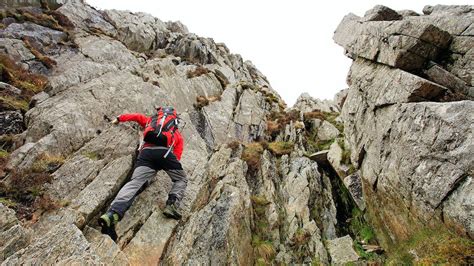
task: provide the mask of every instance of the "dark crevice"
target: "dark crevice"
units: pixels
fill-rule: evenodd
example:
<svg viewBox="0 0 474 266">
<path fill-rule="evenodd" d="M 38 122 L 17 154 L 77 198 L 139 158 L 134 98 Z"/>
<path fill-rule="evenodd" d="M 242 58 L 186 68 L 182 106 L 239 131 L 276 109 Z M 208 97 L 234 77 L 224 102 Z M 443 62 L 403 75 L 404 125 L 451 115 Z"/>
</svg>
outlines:
<svg viewBox="0 0 474 266">
<path fill-rule="evenodd" d="M 353 237 L 354 236 L 350 229 L 350 223 L 352 216 L 352 210 L 357 206 L 352 198 L 352 197 L 340 178 L 335 171 L 332 166 L 328 165 L 326 166 L 318 166 L 318 169 L 321 175 L 326 174 L 330 180 L 331 186 L 331 190 L 332 198 L 336 208 L 336 216 L 337 224 L 335 225 L 336 229 L 336 235 L 339 237 L 349 234 Z"/>
<path fill-rule="evenodd" d="M 215 142 L 212 129 L 205 115 L 202 110 L 197 110 L 189 112 L 190 119 L 193 125 L 199 134 L 201 138 L 205 141 L 206 145 L 206 149 L 208 153 L 210 153 L 214 150 Z"/>
</svg>

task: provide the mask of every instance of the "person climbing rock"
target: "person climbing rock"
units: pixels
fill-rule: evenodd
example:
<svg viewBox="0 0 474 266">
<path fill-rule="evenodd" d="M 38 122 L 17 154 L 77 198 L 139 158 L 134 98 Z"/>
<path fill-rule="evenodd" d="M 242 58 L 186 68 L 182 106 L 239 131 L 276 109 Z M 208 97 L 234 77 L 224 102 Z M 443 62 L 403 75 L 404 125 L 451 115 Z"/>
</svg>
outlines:
<svg viewBox="0 0 474 266">
<path fill-rule="evenodd" d="M 178 117 L 176 111 L 173 107 L 156 107 L 156 114 L 150 117 L 138 113 L 126 114 L 122 114 L 112 121 L 113 125 L 122 122 L 133 121 L 138 123 L 144 129 L 143 138 L 144 143 L 140 148 L 131 179 L 121 189 L 111 204 L 107 212 L 99 217 L 99 224 L 102 228 L 102 233 L 107 234 L 115 241 L 117 237 L 115 231 L 115 227 L 126 211 L 131 205 L 136 196 L 140 193 L 159 170 L 164 170 L 169 176 L 173 183 L 171 190 L 169 193 L 163 213 L 166 217 L 179 220 L 182 216 L 178 210 L 179 203 L 183 198 L 187 184 L 187 178 L 180 162 L 184 141 L 178 129 Z"/>
</svg>

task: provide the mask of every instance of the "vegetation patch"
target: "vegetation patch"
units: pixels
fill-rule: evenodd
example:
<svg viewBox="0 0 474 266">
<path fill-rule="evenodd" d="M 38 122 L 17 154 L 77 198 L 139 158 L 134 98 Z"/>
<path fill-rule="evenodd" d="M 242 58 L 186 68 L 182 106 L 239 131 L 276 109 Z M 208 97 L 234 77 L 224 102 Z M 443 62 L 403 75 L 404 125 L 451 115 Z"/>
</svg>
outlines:
<svg viewBox="0 0 474 266">
<path fill-rule="evenodd" d="M 253 233 L 252 242 L 253 247 L 257 265 L 270 265 L 274 258 L 276 254 L 275 248 L 273 246 L 272 240 L 270 235 L 271 229 L 269 225 L 265 214 L 267 206 L 271 203 L 264 196 L 258 195 L 252 195 L 251 198 L 254 215 Z"/>
<path fill-rule="evenodd" d="M 101 158 L 101 157 L 97 152 L 91 151 L 87 151 L 89 152 L 83 152 L 82 155 L 83 155 L 91 160 L 100 160 Z"/>
<path fill-rule="evenodd" d="M 18 97 L 7 95 L 1 95 L 0 98 L 0 102 L 1 110 L 21 110 L 25 112 L 28 110 L 29 106 L 28 102 L 20 97 Z"/>
<path fill-rule="evenodd" d="M 303 113 L 304 121 L 307 121 L 313 119 L 318 119 L 323 121 L 327 121 L 332 124 L 341 132 L 343 132 L 344 128 L 342 123 L 336 121 L 336 119 L 340 114 L 336 112 L 325 112 L 318 110 L 312 110 L 314 111 Z"/>
<path fill-rule="evenodd" d="M 50 10 L 48 6 L 43 6 L 43 10 L 36 9 L 33 13 L 32 9 L 25 8 L 9 9 L 5 10 L 0 13 L 0 18 L 10 17 L 21 23 L 26 22 L 30 22 L 59 31 L 64 31 L 69 30 L 74 28 L 74 25 L 67 17 L 55 10 Z"/>
<path fill-rule="evenodd" d="M 46 154 L 42 154 L 36 161 L 32 166 L 31 168 L 32 172 L 37 173 L 52 173 L 55 171 L 64 163 L 65 159 L 64 157 L 60 156 Z"/>
<path fill-rule="evenodd" d="M 7 178 L 0 182 L 0 202 L 14 209 L 19 219 L 34 220 L 44 212 L 58 208 L 60 204 L 45 193 L 44 188 L 45 184 L 50 183 L 52 179 L 51 173 L 55 171 L 64 162 L 64 158 L 60 156 L 55 156 L 44 154 L 38 158 L 31 168 L 23 170 L 11 170 Z M 4 166 L 2 166 L 2 172 Z"/>
<path fill-rule="evenodd" d="M 211 71 L 205 67 L 199 65 L 193 70 L 189 70 L 187 73 L 187 78 L 190 79 L 196 77 L 198 77 L 202 75 L 208 74 Z"/>
<path fill-rule="evenodd" d="M 44 185 L 52 180 L 51 174 L 43 172 L 38 173 L 30 170 L 19 171 L 13 170 L 8 177 L 8 183 L 2 182 L 0 184 L 0 201 L 7 204 L 7 205 L 15 210 L 19 219 L 24 219 L 29 220 L 33 219 L 36 212 L 36 216 L 46 211 L 58 208 L 59 204 L 44 193 Z"/>
<path fill-rule="evenodd" d="M 227 144 L 227 148 L 231 148 L 233 152 L 237 151 L 237 150 L 240 146 L 241 143 L 237 140 L 234 140 L 228 143 Z"/>
<path fill-rule="evenodd" d="M 200 95 L 202 96 L 196 96 L 196 103 L 193 104 L 193 106 L 197 109 L 201 109 L 205 106 L 207 106 L 211 103 L 216 101 L 220 101 L 221 100 L 221 96 L 212 96 L 208 97 Z"/>
<path fill-rule="evenodd" d="M 31 73 L 25 70 L 12 59 L 5 54 L 0 54 L 0 70 L 2 81 L 7 83 L 25 92 L 31 92 L 27 94 L 31 95 L 37 93 L 43 90 L 47 83 L 47 77 L 40 75 Z"/>
<path fill-rule="evenodd" d="M 283 111 L 281 112 L 272 112 L 268 117 L 267 115 L 266 133 L 272 137 L 272 139 L 276 138 L 276 136 L 285 129 L 286 125 L 291 123 L 292 122 L 296 122 L 300 120 L 300 112 L 297 110 L 292 110 L 288 112 Z"/>
<path fill-rule="evenodd" d="M 286 154 L 290 154 L 294 149 L 294 143 L 290 142 L 285 142 L 282 141 L 278 142 L 274 142 L 268 143 L 268 148 L 274 155 L 281 156 Z"/>
<path fill-rule="evenodd" d="M 57 63 L 57 62 L 49 57 L 46 56 L 40 52 L 37 48 L 33 47 L 33 46 L 30 41 L 26 38 L 24 38 L 23 41 L 25 45 L 25 47 L 29 49 L 30 51 L 36 58 L 38 60 L 42 63 L 48 68 L 51 69 L 58 64 Z"/>
<path fill-rule="evenodd" d="M 247 164 L 249 168 L 249 172 L 256 173 L 257 173 L 260 168 L 261 164 L 261 156 L 264 150 L 264 148 L 261 143 L 257 142 L 252 143 L 246 144 L 242 153 L 241 159 L 245 161 Z"/>
<path fill-rule="evenodd" d="M 474 262 L 474 241 L 470 239 L 461 237 L 449 231 L 445 228 L 440 227 L 438 228 L 426 228 L 419 231 L 408 240 L 399 244 L 397 248 L 389 254 L 387 262 L 388 264 L 399 265 L 399 264 L 410 265 L 416 264 L 421 265 L 437 265 L 441 264 L 456 265 L 472 265 Z"/>
</svg>

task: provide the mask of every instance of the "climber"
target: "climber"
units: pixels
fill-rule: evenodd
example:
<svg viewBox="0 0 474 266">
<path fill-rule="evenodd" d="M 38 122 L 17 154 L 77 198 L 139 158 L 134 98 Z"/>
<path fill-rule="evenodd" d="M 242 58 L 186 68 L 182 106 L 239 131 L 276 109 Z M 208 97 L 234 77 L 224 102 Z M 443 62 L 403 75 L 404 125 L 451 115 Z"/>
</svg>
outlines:
<svg viewBox="0 0 474 266">
<path fill-rule="evenodd" d="M 179 203 L 183 197 L 187 184 L 187 178 L 180 162 L 183 146 L 183 139 L 178 129 L 178 119 L 176 111 L 173 107 L 156 107 L 156 114 L 150 117 L 138 113 L 128 114 L 122 114 L 112 121 L 113 125 L 121 122 L 132 121 L 136 122 L 144 129 L 143 138 L 144 142 L 139 152 L 131 179 L 121 189 L 111 204 L 107 212 L 99 217 L 99 223 L 102 228 L 102 233 L 109 234 L 114 241 L 116 240 L 115 226 L 130 206 L 135 198 L 155 175 L 158 170 L 164 170 L 169 176 L 173 183 L 171 190 L 169 193 L 163 213 L 166 217 L 181 220 L 181 215 L 178 210 Z"/>
</svg>

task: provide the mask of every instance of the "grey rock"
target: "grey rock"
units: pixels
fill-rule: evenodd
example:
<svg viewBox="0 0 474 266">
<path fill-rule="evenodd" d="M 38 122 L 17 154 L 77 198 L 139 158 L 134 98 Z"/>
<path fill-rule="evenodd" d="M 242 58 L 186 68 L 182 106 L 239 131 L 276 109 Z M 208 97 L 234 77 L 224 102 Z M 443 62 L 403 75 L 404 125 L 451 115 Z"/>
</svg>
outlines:
<svg viewBox="0 0 474 266">
<path fill-rule="evenodd" d="M 457 100 L 464 99 L 469 99 L 474 100 L 474 95 L 470 95 L 470 91 L 469 88 L 465 82 L 448 71 L 436 64 L 423 71 L 425 72 L 423 73 L 432 81 L 448 88 L 454 93 Z"/>
<path fill-rule="evenodd" d="M 448 89 L 444 87 L 417 76 L 396 68 L 392 68 L 365 60 L 357 59 L 352 65 L 348 79 L 350 79 L 351 87 L 355 87 L 359 88 L 367 95 L 366 102 L 371 106 L 384 106 L 396 103 L 421 101 L 430 100 L 435 100 L 443 94 Z M 348 110 L 359 106 L 356 102 L 352 102 L 351 91 L 349 94 L 346 104 Z"/>
<path fill-rule="evenodd" d="M 184 24 L 179 21 L 168 21 L 167 23 L 166 21 L 166 26 L 169 31 L 178 33 L 185 34 L 189 33 L 188 29 Z"/>
<path fill-rule="evenodd" d="M 321 125 L 317 130 L 317 138 L 322 141 L 327 141 L 333 139 L 335 139 L 340 133 L 340 131 L 332 124 L 325 120 L 324 120 Z"/>
<path fill-rule="evenodd" d="M 23 116 L 20 112 L 16 111 L 2 111 L 4 112 L 0 112 L 0 135 L 7 134 L 18 134 L 22 132 L 23 132 L 24 128 Z"/>
<path fill-rule="evenodd" d="M 342 109 L 344 104 L 347 97 L 347 96 L 349 89 L 345 89 L 340 91 L 334 96 L 334 101 L 335 103 L 339 108 L 340 111 Z"/>
<path fill-rule="evenodd" d="M 91 243 L 91 250 L 99 257 L 101 261 L 106 262 L 106 264 L 121 265 L 129 265 L 130 263 L 127 257 L 119 248 L 113 241 L 111 238 L 103 234 L 95 229 L 90 227 L 86 227 L 83 232 L 85 237 L 87 241 Z"/>
<path fill-rule="evenodd" d="M 2 232 L 7 230 L 17 223 L 19 223 L 18 219 L 16 218 L 15 211 L 0 203 L 0 231 Z"/>
<path fill-rule="evenodd" d="M 388 231 L 392 233 L 391 238 L 396 239 L 411 232 L 401 232 L 396 229 L 401 224 L 411 224 L 411 228 L 416 228 L 413 220 L 423 224 L 429 221 L 433 223 L 443 223 L 436 214 L 436 210 L 445 202 L 448 195 L 463 195 L 463 193 L 453 193 L 459 188 L 458 184 L 473 166 L 468 154 L 473 152 L 472 137 L 472 110 L 474 106 L 472 101 L 462 101 L 450 103 L 408 103 L 384 108 L 376 112 L 374 116 L 358 112 L 359 122 L 354 123 L 352 119 L 347 120 L 346 133 L 353 148 L 352 155 L 352 162 L 362 162 L 361 169 L 363 183 L 367 183 L 367 188 L 376 185 L 377 193 L 370 192 L 371 197 L 366 197 L 366 201 L 373 203 L 381 198 L 392 198 L 393 204 L 375 205 L 386 210 L 379 219 L 392 221 L 386 225 Z M 452 219 L 469 233 L 470 228 L 466 227 L 465 218 L 473 214 L 469 213 L 455 213 Z M 417 212 L 411 207 L 410 222 L 400 212 L 402 206 L 416 206 Z M 354 130 L 363 133 L 357 137 Z M 460 199 L 450 199 L 455 201 Z"/>
<path fill-rule="evenodd" d="M 320 151 L 310 155 L 310 159 L 317 162 L 319 166 L 320 165 L 327 164 L 328 162 L 328 158 L 327 158 L 329 150 L 324 150 Z"/>
<path fill-rule="evenodd" d="M 0 263 L 4 261 L 4 260 L 12 255 L 16 252 L 28 246 L 34 233 L 30 230 L 26 229 L 20 225 L 16 224 L 7 230 L 0 232 L 0 239 L 3 239 L 0 242 Z"/>
<path fill-rule="evenodd" d="M 458 14 L 469 13 L 473 11 L 474 10 L 474 6 L 470 5 L 440 5 L 432 6 L 428 5 L 423 8 L 423 13 L 426 15 L 447 14 L 454 15 Z"/>
<path fill-rule="evenodd" d="M 35 95 L 31 98 L 30 104 L 30 108 L 32 108 L 37 105 L 37 104 L 42 102 L 48 98 L 50 97 L 49 94 L 43 91 Z"/>
<path fill-rule="evenodd" d="M 88 36 L 83 38 L 77 38 L 76 42 L 80 48 L 82 53 L 93 61 L 98 63 L 107 64 L 111 64 L 115 66 L 120 69 L 126 69 L 133 70 L 137 67 L 139 63 L 136 57 L 120 42 L 116 40 L 111 40 L 102 38 L 95 36 Z M 102 70 L 101 73 L 106 72 Z"/>
<path fill-rule="evenodd" d="M 161 213 L 161 211 L 156 211 L 146 221 L 128 245 L 124 251 L 128 258 L 131 264 L 154 264 L 159 263 L 164 250 L 169 239 L 172 235 L 174 229 L 178 222 L 164 217 Z"/>
<path fill-rule="evenodd" d="M 420 16 L 421 15 L 416 12 L 412 10 L 400 10 L 396 12 L 401 15 L 401 16 L 405 18 L 406 17 L 416 16 Z"/>
<path fill-rule="evenodd" d="M 146 13 L 133 13 L 125 11 L 111 10 L 104 11 L 108 21 L 114 25 L 117 30 L 117 34 L 116 38 L 125 44 L 129 49 L 141 52 L 145 52 L 154 49 L 157 44 L 155 43 L 157 32 L 167 31 L 166 24 Z"/>
<path fill-rule="evenodd" d="M 339 109 L 333 101 L 329 100 L 322 100 L 316 99 L 312 97 L 307 93 L 302 93 L 298 98 L 293 108 L 297 109 L 304 113 L 306 112 L 310 112 L 316 110 L 318 110 L 324 112 L 337 112 L 340 110 Z"/>
<path fill-rule="evenodd" d="M 28 22 L 18 24 L 20 23 L 12 23 L 0 33 L 0 37 L 5 38 L 19 39 L 26 38 L 31 39 L 43 45 L 43 46 L 54 45 L 61 41 L 66 41 L 67 37 L 67 34 L 61 31 L 55 30 L 35 24 Z M 30 56 L 27 52 L 26 54 L 24 49 L 20 48 L 23 55 L 30 57 Z M 14 41 L 12 44 L 19 45 L 18 41 Z"/>
<path fill-rule="evenodd" d="M 445 48 L 448 46 L 451 36 L 448 32 L 444 31 L 429 23 L 420 21 L 415 22 L 408 20 L 395 21 L 361 22 L 359 17 L 349 13 L 339 25 L 333 37 L 336 42 L 345 48 L 352 57 L 360 57 L 405 70 L 413 70 L 422 68 L 426 61 L 435 59 L 439 52 L 439 48 Z"/>
<path fill-rule="evenodd" d="M 0 38 L 0 51 L 14 58 L 19 61 L 23 61 L 22 62 L 34 59 L 35 57 L 28 48 L 26 48 L 23 42 L 23 41 L 17 39 L 7 38 Z"/>
<path fill-rule="evenodd" d="M 82 190 L 79 194 L 71 203 L 71 208 L 77 209 L 80 213 L 84 215 L 85 219 L 88 220 L 94 215 L 98 214 L 98 212 L 118 191 L 125 180 L 132 166 L 132 156 L 126 156 L 115 160 L 108 164 L 89 185 Z"/>
<path fill-rule="evenodd" d="M 375 7 L 367 11 L 362 19 L 362 21 L 386 21 L 401 20 L 402 16 L 395 11 L 391 9 L 388 7 L 381 5 L 376 5 Z"/>
<path fill-rule="evenodd" d="M 331 257 L 332 264 L 337 265 L 344 265 L 348 263 L 353 263 L 357 261 L 359 257 L 353 248 L 353 243 L 352 239 L 348 234 L 346 236 L 332 240 L 329 240 L 327 243 L 328 250 Z"/>
<path fill-rule="evenodd" d="M 470 175 L 459 181 L 459 187 L 448 198 L 443 205 L 444 217 L 450 221 L 446 222 L 453 222 L 461 224 L 466 230 L 469 236 L 472 238 L 474 237 L 474 220 L 473 222 L 474 212 L 472 206 L 474 206 L 474 200 L 472 196 L 474 193 L 474 185 L 472 173 Z"/>
<path fill-rule="evenodd" d="M 360 171 L 356 172 L 356 173 L 349 175 L 343 179 L 343 182 L 346 187 L 350 193 L 355 202 L 357 206 L 360 210 L 365 210 L 365 202 L 363 192 L 361 179 L 360 175 Z"/>
<path fill-rule="evenodd" d="M 49 233 L 41 236 L 35 240 L 27 247 L 17 252 L 5 260 L 1 265 L 24 264 L 38 264 L 40 263 L 53 264 L 75 256 L 81 256 L 91 255 L 90 250 L 90 245 L 85 238 L 80 230 L 75 225 L 58 225 L 52 229 Z M 96 260 L 95 263 L 101 262 L 100 260 Z"/>
<path fill-rule="evenodd" d="M 248 187 L 245 178 L 246 166 L 242 161 L 237 160 L 228 164 L 225 170 L 225 174 L 213 190 L 209 196 L 210 198 L 209 203 L 192 215 L 185 226 L 177 232 L 173 241 L 169 244 L 165 258 L 165 263 L 178 264 L 214 263 L 247 264 L 252 262 L 252 254 L 250 228 L 250 204 Z M 227 152 L 224 148 L 221 152 Z"/>
<path fill-rule="evenodd" d="M 342 161 L 343 153 L 344 152 L 342 148 L 338 143 L 338 141 L 334 141 L 331 145 L 328 153 L 327 156 L 329 162 L 340 178 L 343 179 L 348 175 L 349 171 L 349 166 L 345 164 L 346 163 Z"/>
<path fill-rule="evenodd" d="M 85 4 L 80 0 L 72 0 L 70 1 L 66 1 L 66 3 L 56 10 L 64 15 L 74 24 L 76 28 L 88 31 L 91 29 L 96 29 L 101 32 L 109 36 L 117 36 L 117 31 L 114 26 L 104 19 L 100 12 L 96 10 L 90 6 Z"/>
</svg>

